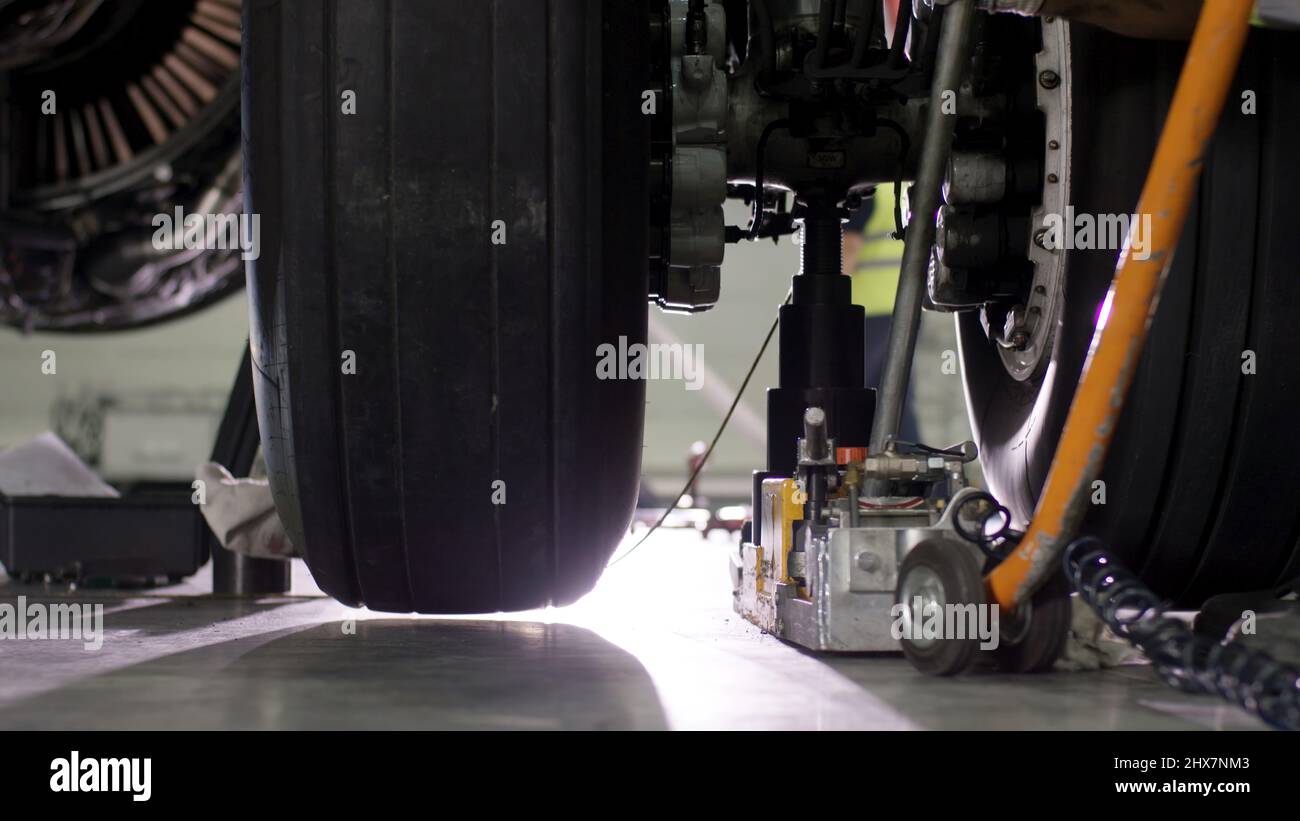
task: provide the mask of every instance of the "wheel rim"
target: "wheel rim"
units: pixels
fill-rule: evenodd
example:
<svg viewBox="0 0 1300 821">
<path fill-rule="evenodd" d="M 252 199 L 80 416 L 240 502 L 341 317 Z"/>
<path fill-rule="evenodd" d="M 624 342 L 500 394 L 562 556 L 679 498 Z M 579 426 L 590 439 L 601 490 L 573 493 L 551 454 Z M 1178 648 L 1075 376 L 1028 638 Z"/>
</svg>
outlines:
<svg viewBox="0 0 1300 821">
<path fill-rule="evenodd" d="M 1025 602 L 1017 609 L 1012 617 L 1005 620 L 999 619 L 999 643 L 1013 646 L 1022 643 L 1030 633 L 1033 620 L 1033 607 L 1032 602 Z"/>
<path fill-rule="evenodd" d="M 936 639 L 925 638 L 920 628 L 926 612 L 929 608 L 934 607 L 941 613 L 947 602 L 943 583 L 936 572 L 927 566 L 921 565 L 912 569 L 903 580 L 900 591 L 904 634 L 911 645 L 920 650 L 928 649 L 936 644 Z M 919 613 L 913 608 L 918 597 L 920 601 Z"/>
<path fill-rule="evenodd" d="M 1067 255 L 1061 250 L 1047 247 L 1046 215 L 1055 214 L 1063 218 L 1070 200 L 1071 106 L 1070 36 L 1068 23 L 1056 18 L 1045 18 L 1042 23 L 1042 49 L 1035 57 L 1035 86 L 1037 105 L 1045 120 L 1044 155 L 1041 204 L 1032 210 L 1027 256 L 1033 265 L 1034 273 L 1016 331 L 1024 343 L 1008 342 L 1003 329 L 990 328 L 986 314 L 985 323 L 1007 373 L 1018 381 L 1028 381 L 1039 375 L 1049 361 L 1062 308 Z"/>
</svg>

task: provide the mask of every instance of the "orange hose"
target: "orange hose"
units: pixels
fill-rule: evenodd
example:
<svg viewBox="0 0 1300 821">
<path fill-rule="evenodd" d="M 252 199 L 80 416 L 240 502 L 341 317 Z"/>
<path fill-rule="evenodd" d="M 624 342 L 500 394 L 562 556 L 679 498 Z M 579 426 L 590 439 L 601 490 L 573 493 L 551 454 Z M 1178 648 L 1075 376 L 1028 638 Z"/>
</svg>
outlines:
<svg viewBox="0 0 1300 821">
<path fill-rule="evenodd" d="M 1061 553 L 1076 533 L 1090 503 L 1093 482 L 1099 474 L 1142 349 L 1151 318 L 1195 193 L 1203 158 L 1218 121 L 1243 50 L 1253 6 L 1252 0 L 1207 0 L 1204 4 L 1139 203 L 1133 230 L 1140 230 L 1145 216 L 1150 214 L 1149 257 L 1136 259 L 1125 244 L 1108 297 L 1109 317 L 1098 327 L 1035 515 L 1021 543 L 987 578 L 991 600 L 1010 610 L 1025 600 L 1060 566 Z"/>
</svg>

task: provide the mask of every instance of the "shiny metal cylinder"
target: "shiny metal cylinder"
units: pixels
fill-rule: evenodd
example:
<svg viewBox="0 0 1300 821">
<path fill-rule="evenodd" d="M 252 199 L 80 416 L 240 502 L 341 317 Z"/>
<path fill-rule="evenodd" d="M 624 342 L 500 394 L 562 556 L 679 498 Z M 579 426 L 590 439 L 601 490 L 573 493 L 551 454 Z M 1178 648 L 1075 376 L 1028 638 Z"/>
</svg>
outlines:
<svg viewBox="0 0 1300 821">
<path fill-rule="evenodd" d="M 1007 189 L 1007 170 L 1005 160 L 999 155 L 989 152 L 968 152 L 954 151 L 949 158 L 943 190 L 944 201 L 950 205 L 985 204 L 1000 202 L 1005 197 Z"/>
</svg>

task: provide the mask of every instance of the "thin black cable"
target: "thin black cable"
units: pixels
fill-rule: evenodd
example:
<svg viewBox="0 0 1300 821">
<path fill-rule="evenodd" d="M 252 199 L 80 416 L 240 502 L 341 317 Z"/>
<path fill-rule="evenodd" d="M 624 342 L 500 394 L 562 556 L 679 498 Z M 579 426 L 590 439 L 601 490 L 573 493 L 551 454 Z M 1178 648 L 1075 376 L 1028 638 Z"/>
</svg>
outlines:
<svg viewBox="0 0 1300 821">
<path fill-rule="evenodd" d="M 964 539 L 976 545 L 987 558 L 999 563 L 1009 554 L 1009 549 L 1018 543 L 1023 534 L 1011 528 L 1012 516 L 1008 508 L 1002 505 L 990 494 L 984 491 L 976 491 L 967 495 L 957 503 L 951 514 L 951 519 L 955 532 Z M 976 516 L 977 522 L 977 530 L 968 530 L 962 519 L 962 513 L 970 505 L 981 502 L 988 503 L 986 511 Z M 997 527 L 990 531 L 988 524 L 996 519 L 998 523 Z"/>
<path fill-rule="evenodd" d="M 779 314 L 769 329 L 755 358 L 741 383 L 731 404 L 707 449 L 690 474 L 684 486 L 675 499 L 639 541 L 621 555 L 609 561 L 606 567 L 611 567 L 631 555 L 655 533 L 677 507 L 688 492 L 709 460 L 735 411 L 739 404 L 779 325 Z M 788 291 L 784 304 L 789 302 L 791 296 Z"/>
</svg>

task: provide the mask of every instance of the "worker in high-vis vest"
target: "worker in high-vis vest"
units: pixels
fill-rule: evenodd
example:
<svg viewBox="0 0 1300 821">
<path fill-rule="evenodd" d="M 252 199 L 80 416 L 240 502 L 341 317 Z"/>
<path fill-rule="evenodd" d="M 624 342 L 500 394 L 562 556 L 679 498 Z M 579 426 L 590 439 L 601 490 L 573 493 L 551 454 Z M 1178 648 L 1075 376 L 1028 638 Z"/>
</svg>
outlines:
<svg viewBox="0 0 1300 821">
<path fill-rule="evenodd" d="M 865 309 L 865 354 L 866 386 L 880 387 L 901 263 L 903 242 L 892 237 L 895 227 L 891 204 L 894 199 L 894 185 L 879 185 L 873 197 L 867 198 L 853 214 L 844 231 L 843 271 L 852 278 L 853 302 Z M 904 405 L 898 438 L 908 442 L 919 442 L 917 426 L 910 396 Z"/>
</svg>

